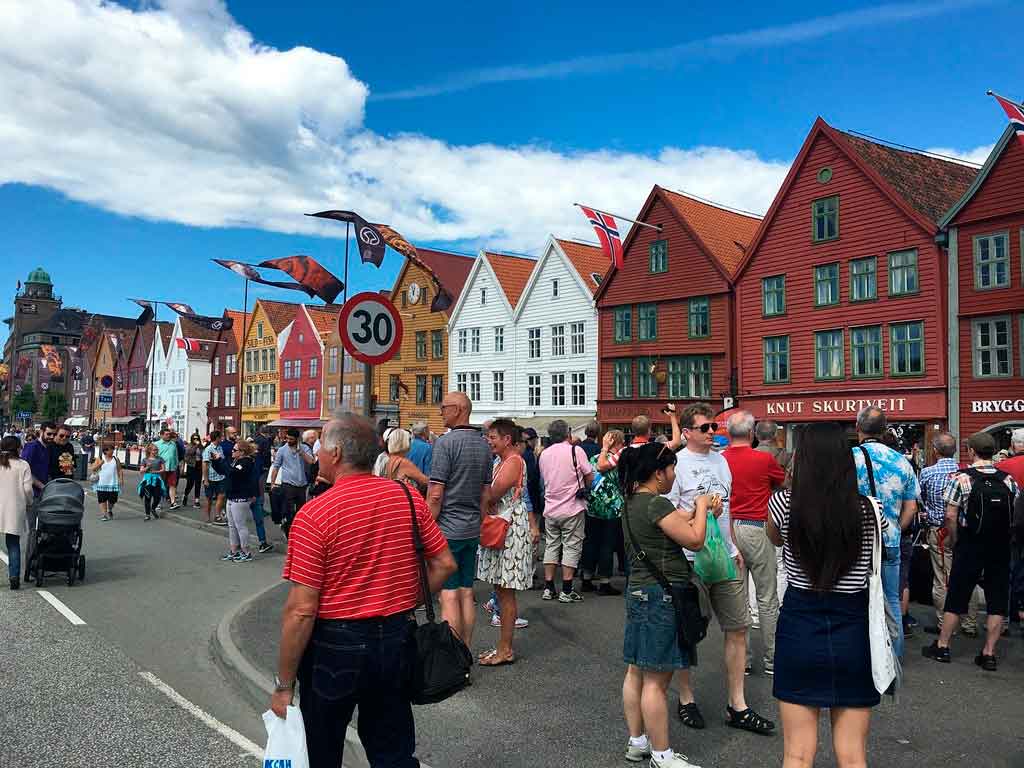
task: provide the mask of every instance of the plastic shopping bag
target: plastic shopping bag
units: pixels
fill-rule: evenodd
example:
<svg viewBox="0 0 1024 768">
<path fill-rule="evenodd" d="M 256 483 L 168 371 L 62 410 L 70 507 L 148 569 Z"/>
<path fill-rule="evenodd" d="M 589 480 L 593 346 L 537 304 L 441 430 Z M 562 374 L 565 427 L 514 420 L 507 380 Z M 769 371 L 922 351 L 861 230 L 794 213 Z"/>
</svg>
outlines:
<svg viewBox="0 0 1024 768">
<path fill-rule="evenodd" d="M 294 706 L 287 706 L 286 719 L 278 718 L 271 709 L 262 715 L 268 738 L 262 768 L 309 768 L 309 764 L 303 719 L 300 710 Z"/>
<path fill-rule="evenodd" d="M 695 553 L 694 568 L 697 574 L 705 584 L 712 584 L 738 578 L 734 562 L 730 556 L 725 542 L 721 535 L 717 520 L 709 511 L 707 519 L 706 534 L 704 547 Z"/>
</svg>

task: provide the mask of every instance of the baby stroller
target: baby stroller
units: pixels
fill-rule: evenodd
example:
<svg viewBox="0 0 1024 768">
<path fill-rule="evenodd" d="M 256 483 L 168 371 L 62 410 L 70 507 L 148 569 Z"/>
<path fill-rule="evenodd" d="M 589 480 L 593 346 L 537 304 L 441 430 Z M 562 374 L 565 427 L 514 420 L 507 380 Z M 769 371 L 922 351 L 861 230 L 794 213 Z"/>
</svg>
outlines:
<svg viewBox="0 0 1024 768">
<path fill-rule="evenodd" d="M 85 575 L 85 558 L 81 553 L 83 541 L 84 489 L 72 479 L 58 478 L 46 483 L 40 498 L 35 504 L 36 520 L 34 529 L 30 532 L 25 581 L 35 580 L 36 587 L 42 587 L 46 573 L 66 572 L 67 583 L 70 587 L 76 580 L 83 580 Z"/>
</svg>

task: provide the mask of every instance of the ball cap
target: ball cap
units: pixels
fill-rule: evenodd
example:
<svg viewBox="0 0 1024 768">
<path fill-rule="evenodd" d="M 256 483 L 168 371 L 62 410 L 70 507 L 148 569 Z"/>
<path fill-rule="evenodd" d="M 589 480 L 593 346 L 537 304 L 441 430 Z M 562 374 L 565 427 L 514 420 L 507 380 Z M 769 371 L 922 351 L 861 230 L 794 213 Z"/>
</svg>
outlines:
<svg viewBox="0 0 1024 768">
<path fill-rule="evenodd" d="M 523 430 L 523 438 L 527 440 L 534 439 L 538 438 L 538 433 L 533 427 L 528 427 Z"/>
</svg>

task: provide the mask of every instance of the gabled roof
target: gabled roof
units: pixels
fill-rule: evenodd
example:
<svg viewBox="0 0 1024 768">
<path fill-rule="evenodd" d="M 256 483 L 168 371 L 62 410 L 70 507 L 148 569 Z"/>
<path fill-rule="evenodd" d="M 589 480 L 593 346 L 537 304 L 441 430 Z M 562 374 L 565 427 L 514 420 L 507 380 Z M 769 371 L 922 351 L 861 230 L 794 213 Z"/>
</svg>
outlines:
<svg viewBox="0 0 1024 768">
<path fill-rule="evenodd" d="M 236 349 L 240 349 L 242 345 L 247 320 L 251 318 L 252 312 L 247 313 L 236 310 L 224 309 L 223 317 L 232 319 L 232 327 L 230 332 L 233 336 L 236 344 Z"/>
<path fill-rule="evenodd" d="M 510 306 L 514 310 L 524 290 L 537 261 L 532 258 L 484 251 L 484 255 L 490 264 L 497 280 Z"/>
<path fill-rule="evenodd" d="M 603 278 L 609 267 L 609 258 L 600 246 L 582 243 L 577 241 L 555 238 L 556 242 L 577 271 L 592 295 L 596 293 Z M 595 281 L 592 276 L 599 275 L 599 280 Z"/>
<path fill-rule="evenodd" d="M 321 337 L 326 336 L 337 329 L 338 318 L 343 305 L 304 305 L 307 311 L 314 328 Z"/>
<path fill-rule="evenodd" d="M 761 222 L 761 217 L 732 210 L 679 193 L 659 187 L 663 194 L 665 202 L 687 223 L 707 253 L 715 259 L 730 279 L 735 275 L 747 247 L 752 240 Z"/>
<path fill-rule="evenodd" d="M 417 251 L 422 265 L 433 273 L 437 281 L 453 298 L 452 306 L 445 311 L 449 317 L 463 289 L 475 261 L 475 257 L 417 247 Z M 399 276 L 395 286 L 400 282 L 409 262 L 408 258 L 406 264 Z"/>
<path fill-rule="evenodd" d="M 275 333 L 279 333 L 293 321 L 300 304 L 284 302 L 263 299 L 259 299 L 258 302 L 262 307 Z"/>
<path fill-rule="evenodd" d="M 179 317 L 181 332 L 183 337 L 188 338 L 194 338 L 206 341 L 214 341 L 218 339 L 219 331 L 208 329 L 193 322 L 183 317 Z M 188 360 L 200 360 L 208 362 L 211 356 L 211 351 L 215 344 L 208 344 L 205 351 L 201 349 L 196 351 L 186 350 L 186 356 Z"/>
<path fill-rule="evenodd" d="M 164 358 L 167 358 L 169 351 L 169 346 L 174 330 L 175 324 L 162 321 L 157 324 L 160 340 Z"/>
<path fill-rule="evenodd" d="M 980 189 L 1011 141 L 1016 137 L 1016 131 L 1013 124 L 1008 124 L 1000 138 L 993 148 L 981 169 L 977 173 L 971 184 L 963 194 L 942 217 L 939 222 L 940 228 L 944 229 L 950 225 Z"/>
</svg>

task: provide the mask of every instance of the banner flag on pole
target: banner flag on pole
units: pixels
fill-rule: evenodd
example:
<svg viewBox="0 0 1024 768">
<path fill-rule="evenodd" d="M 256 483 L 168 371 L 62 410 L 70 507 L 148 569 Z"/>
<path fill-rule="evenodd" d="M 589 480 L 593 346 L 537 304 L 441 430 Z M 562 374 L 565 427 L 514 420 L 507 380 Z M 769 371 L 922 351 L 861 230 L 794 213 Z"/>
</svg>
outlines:
<svg viewBox="0 0 1024 768">
<path fill-rule="evenodd" d="M 216 263 L 234 272 L 249 281 L 280 288 L 305 292 L 311 299 L 317 295 L 315 290 L 299 283 L 292 283 L 280 281 L 273 281 L 262 278 L 254 265 L 232 260 L 211 259 Z"/>
<path fill-rule="evenodd" d="M 132 299 L 132 301 L 142 307 L 143 307 L 143 310 L 134 323 L 138 326 L 142 326 L 147 324 L 153 319 L 155 315 L 153 303 L 147 300 L 137 299 Z"/>
<path fill-rule="evenodd" d="M 263 261 L 257 266 L 276 269 L 284 272 L 296 280 L 298 284 L 313 292 L 327 304 L 331 304 L 344 288 L 344 284 L 330 272 L 310 256 L 302 255 L 296 255 Z"/>
<path fill-rule="evenodd" d="M 612 264 L 618 269 L 623 269 L 624 261 L 620 232 L 615 218 L 611 215 L 583 205 L 578 205 L 595 231 L 603 249 L 610 259 Z"/>
<path fill-rule="evenodd" d="M 201 345 L 206 344 L 227 343 L 222 341 L 217 341 L 206 339 L 187 337 L 180 337 L 175 339 L 177 348 L 192 352 L 196 352 L 201 351 Z"/>
<path fill-rule="evenodd" d="M 325 218 L 353 224 L 362 263 L 371 263 L 379 268 L 383 261 L 385 253 L 385 238 L 382 234 L 381 226 L 371 224 L 353 211 L 333 210 L 329 210 L 307 215 L 314 217 Z"/>
<path fill-rule="evenodd" d="M 1012 101 L 998 95 L 991 91 L 987 92 L 994 97 L 1006 113 L 1014 129 L 1019 140 L 1024 144 L 1024 105 Z"/>
<path fill-rule="evenodd" d="M 168 302 L 161 302 L 166 306 L 173 310 L 176 314 L 187 316 L 196 314 L 192 307 L 189 305 L 184 303 Z"/>
</svg>

